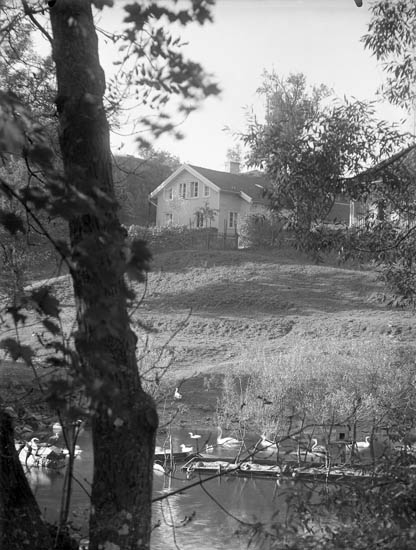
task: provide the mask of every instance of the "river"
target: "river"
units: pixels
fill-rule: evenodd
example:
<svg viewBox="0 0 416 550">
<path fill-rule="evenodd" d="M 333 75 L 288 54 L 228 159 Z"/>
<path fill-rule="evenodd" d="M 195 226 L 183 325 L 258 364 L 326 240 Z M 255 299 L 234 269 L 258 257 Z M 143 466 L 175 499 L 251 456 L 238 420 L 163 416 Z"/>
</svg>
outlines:
<svg viewBox="0 0 416 550">
<path fill-rule="evenodd" d="M 153 515 L 152 520 L 155 527 L 152 536 L 152 550 L 169 550 L 177 546 L 182 550 L 214 550 L 218 549 L 239 550 L 247 547 L 247 536 L 238 537 L 234 534 L 240 522 L 255 523 L 259 521 L 269 523 L 278 510 L 280 515 L 285 512 L 287 491 L 293 491 L 294 481 L 288 480 L 239 478 L 231 476 L 223 477 L 207 482 L 203 489 L 199 486 L 187 489 L 189 485 L 199 478 L 187 480 L 179 465 L 175 473 L 170 477 L 157 472 L 154 477 L 154 498 L 178 489 L 183 489 L 178 493 L 153 504 Z M 75 475 L 77 480 L 73 488 L 71 521 L 82 531 L 86 524 L 88 516 L 88 498 L 87 494 L 92 476 L 92 464 L 93 458 L 90 434 L 85 432 L 79 436 L 79 442 L 83 454 L 75 461 Z M 49 521 L 57 520 L 60 507 L 60 497 L 64 479 L 63 473 L 32 469 L 29 476 L 30 483 L 44 515 Z M 180 442 L 195 446 L 195 440 L 190 439 L 188 432 L 178 430 L 172 435 L 173 451 L 179 450 Z M 229 456 L 230 452 L 224 449 L 222 453 Z M 203 438 L 207 435 L 200 431 Z M 163 441 L 159 441 L 158 445 L 163 445 Z"/>
</svg>

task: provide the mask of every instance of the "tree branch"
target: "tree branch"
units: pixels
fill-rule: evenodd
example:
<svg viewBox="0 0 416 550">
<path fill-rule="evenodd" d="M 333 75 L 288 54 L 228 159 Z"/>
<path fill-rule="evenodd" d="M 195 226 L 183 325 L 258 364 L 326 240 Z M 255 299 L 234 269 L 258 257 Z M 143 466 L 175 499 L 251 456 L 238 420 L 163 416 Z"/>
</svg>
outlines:
<svg viewBox="0 0 416 550">
<path fill-rule="evenodd" d="M 23 7 L 25 15 L 28 16 L 31 21 L 49 41 L 51 45 L 53 44 L 53 40 L 51 36 L 47 31 L 38 21 L 34 16 L 34 11 L 28 6 L 27 1 L 28 0 L 21 0 L 22 2 Z"/>
</svg>

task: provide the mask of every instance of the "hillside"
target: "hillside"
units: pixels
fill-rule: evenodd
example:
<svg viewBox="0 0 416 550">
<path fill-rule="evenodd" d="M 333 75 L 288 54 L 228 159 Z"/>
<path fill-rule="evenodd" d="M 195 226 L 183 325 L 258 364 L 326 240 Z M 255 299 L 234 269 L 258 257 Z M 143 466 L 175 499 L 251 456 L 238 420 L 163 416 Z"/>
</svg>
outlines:
<svg viewBox="0 0 416 550">
<path fill-rule="evenodd" d="M 220 368 L 222 362 L 238 362 L 253 346 L 261 348 L 266 353 L 276 353 L 298 341 L 336 338 L 347 343 L 357 339 L 365 341 L 389 338 L 392 345 L 413 344 L 415 327 L 413 313 L 388 308 L 376 301 L 375 295 L 382 290 L 376 279 L 375 272 L 311 264 L 308 260 L 276 252 L 225 251 L 204 252 L 163 253 L 156 258 L 140 316 L 161 332 L 152 338 L 156 345 L 178 328 L 179 322 L 187 322 L 176 336 L 172 344 L 178 355 L 175 365 L 175 373 L 186 374 Z"/>
<path fill-rule="evenodd" d="M 382 291 L 372 270 L 358 270 L 314 264 L 292 253 L 241 250 L 237 251 L 176 251 L 155 256 L 143 301 L 132 317 L 152 327 L 150 334 L 138 328 L 140 356 L 144 370 L 155 363 L 161 371 L 170 363 L 165 379 L 169 389 L 179 385 L 184 396 L 183 404 L 192 412 L 192 418 L 206 418 L 210 422 L 214 413 L 223 373 L 255 367 L 257 362 L 297 348 L 322 350 L 322 361 L 325 361 L 325 350 L 335 347 L 357 362 L 368 347 L 377 347 L 382 343 L 391 350 L 415 347 L 415 326 L 413 312 L 392 309 L 374 300 L 375 294 Z M 69 327 L 73 319 L 73 306 L 69 279 L 65 276 L 55 280 L 54 287 L 63 304 L 62 313 L 65 326 Z M 33 321 L 22 332 L 22 341 L 38 346 L 34 333 L 41 329 Z M 168 411 L 173 406 L 168 388 Z M 140 297 L 143 293 L 142 286 L 137 288 Z"/>
</svg>

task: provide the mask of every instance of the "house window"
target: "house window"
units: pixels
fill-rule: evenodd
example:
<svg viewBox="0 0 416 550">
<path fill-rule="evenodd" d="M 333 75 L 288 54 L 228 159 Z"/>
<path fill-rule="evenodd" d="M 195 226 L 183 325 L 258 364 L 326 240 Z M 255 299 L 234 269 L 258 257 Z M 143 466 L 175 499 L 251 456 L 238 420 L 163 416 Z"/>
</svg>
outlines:
<svg viewBox="0 0 416 550">
<path fill-rule="evenodd" d="M 168 200 L 172 200 L 173 198 L 173 188 L 171 187 L 167 189 L 165 189 L 165 199 Z"/>
<path fill-rule="evenodd" d="M 237 219 L 238 213 L 236 212 L 229 212 L 228 223 L 228 228 L 236 228 L 237 226 Z"/>
<path fill-rule="evenodd" d="M 204 227 L 204 217 L 202 213 L 200 212 L 196 212 L 196 226 L 197 228 L 201 228 Z"/>
<path fill-rule="evenodd" d="M 165 216 L 165 225 L 172 225 L 173 221 L 173 214 L 171 213 L 166 213 Z"/>
<path fill-rule="evenodd" d="M 179 198 L 185 199 L 186 197 L 186 183 L 180 183 L 179 186 Z"/>
<path fill-rule="evenodd" d="M 194 181 L 190 182 L 190 198 L 197 198 L 198 196 L 198 188 L 199 186 L 198 181 Z"/>
<path fill-rule="evenodd" d="M 209 197 L 210 195 L 210 187 L 206 185 L 204 185 L 204 197 Z"/>
</svg>

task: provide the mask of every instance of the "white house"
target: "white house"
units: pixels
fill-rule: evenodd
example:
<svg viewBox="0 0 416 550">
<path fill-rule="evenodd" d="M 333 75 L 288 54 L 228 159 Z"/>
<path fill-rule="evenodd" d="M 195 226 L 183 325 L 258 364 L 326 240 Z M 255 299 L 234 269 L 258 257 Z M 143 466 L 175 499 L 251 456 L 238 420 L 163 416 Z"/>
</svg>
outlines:
<svg viewBox="0 0 416 550">
<path fill-rule="evenodd" d="M 219 171 L 187 164 L 181 166 L 158 186 L 150 195 L 150 200 L 156 204 L 157 211 L 156 218 L 156 225 L 163 226 L 171 224 L 198 227 L 213 227 L 218 228 L 219 232 L 232 233 L 236 232 L 239 221 L 249 214 L 264 212 L 267 207 L 267 200 L 264 196 L 264 191 L 268 184 L 266 179 L 256 174 L 239 174 L 237 162 L 230 162 L 230 171 Z M 206 212 L 210 210 L 216 214 L 209 220 L 204 213 L 204 207 Z"/>
</svg>

